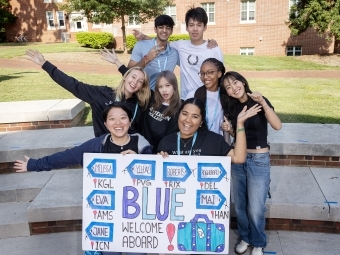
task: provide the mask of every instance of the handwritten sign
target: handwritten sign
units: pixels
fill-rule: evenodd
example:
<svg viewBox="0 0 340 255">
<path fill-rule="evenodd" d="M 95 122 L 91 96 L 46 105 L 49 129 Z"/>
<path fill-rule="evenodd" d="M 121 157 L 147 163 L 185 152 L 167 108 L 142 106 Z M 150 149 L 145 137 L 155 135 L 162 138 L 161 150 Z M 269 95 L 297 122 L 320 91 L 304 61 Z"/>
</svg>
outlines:
<svg viewBox="0 0 340 255">
<path fill-rule="evenodd" d="M 103 154 L 85 153 L 84 158 L 83 185 L 83 221 L 82 250 L 128 252 L 185 254 L 228 254 L 229 249 L 230 161 L 230 157 L 182 156 L 170 156 L 165 159 L 158 155 L 137 155 Z"/>
</svg>

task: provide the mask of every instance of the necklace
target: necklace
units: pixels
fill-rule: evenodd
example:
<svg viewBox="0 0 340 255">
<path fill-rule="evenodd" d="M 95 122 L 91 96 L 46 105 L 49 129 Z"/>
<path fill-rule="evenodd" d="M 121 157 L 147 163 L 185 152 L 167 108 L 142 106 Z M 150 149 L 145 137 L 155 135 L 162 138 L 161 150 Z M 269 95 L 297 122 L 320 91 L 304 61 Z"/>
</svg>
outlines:
<svg viewBox="0 0 340 255">
<path fill-rule="evenodd" d="M 185 148 L 187 144 L 192 140 L 193 136 L 189 139 L 189 141 L 185 143 L 181 138 L 181 140 L 184 145 Z"/>
<path fill-rule="evenodd" d="M 180 140 L 181 140 L 180 136 L 180 132 L 177 132 L 177 155 L 181 155 L 180 146 Z M 193 147 L 195 143 L 197 137 L 197 133 L 196 131 L 193 137 L 193 140 L 190 151 L 189 152 L 189 156 L 191 155 Z M 185 148 L 185 146 L 191 139 L 184 145 Z M 182 142 L 184 143 L 183 140 Z"/>
<path fill-rule="evenodd" d="M 129 143 L 131 138 L 129 137 L 131 136 L 128 136 L 129 138 L 128 142 L 122 145 L 119 145 L 113 142 L 112 137 L 111 135 L 110 137 L 110 142 L 118 146 L 121 146 L 121 150 L 123 150 L 123 146 L 125 146 Z"/>
</svg>

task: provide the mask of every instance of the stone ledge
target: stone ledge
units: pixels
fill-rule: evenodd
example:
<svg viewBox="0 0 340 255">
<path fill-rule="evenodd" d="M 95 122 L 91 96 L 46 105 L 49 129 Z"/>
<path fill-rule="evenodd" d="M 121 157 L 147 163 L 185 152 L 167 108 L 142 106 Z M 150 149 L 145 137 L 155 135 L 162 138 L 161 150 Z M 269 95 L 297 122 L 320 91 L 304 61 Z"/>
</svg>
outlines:
<svg viewBox="0 0 340 255">
<path fill-rule="evenodd" d="M 0 123 L 11 126 L 11 123 L 26 123 L 46 121 L 48 122 L 52 121 L 71 120 L 75 118 L 79 113 L 83 111 L 85 107 L 85 103 L 78 99 L 58 99 L 54 100 L 42 100 L 28 101 L 6 102 L 1 102 L 0 105 Z M 2 124 L 1 128 L 5 128 Z"/>
</svg>

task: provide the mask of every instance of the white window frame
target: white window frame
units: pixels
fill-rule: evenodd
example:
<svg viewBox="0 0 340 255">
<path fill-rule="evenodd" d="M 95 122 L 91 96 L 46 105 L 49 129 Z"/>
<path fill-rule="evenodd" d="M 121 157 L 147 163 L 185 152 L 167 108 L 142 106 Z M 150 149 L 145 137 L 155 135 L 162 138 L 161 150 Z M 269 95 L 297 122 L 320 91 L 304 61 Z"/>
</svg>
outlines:
<svg viewBox="0 0 340 255">
<path fill-rule="evenodd" d="M 302 56 L 302 46 L 287 46 L 286 49 L 286 56 L 298 56 Z M 292 55 L 288 55 L 288 53 L 292 53 Z M 299 54 L 297 55 L 297 53 L 301 53 Z"/>
<path fill-rule="evenodd" d="M 299 2 L 299 0 L 289 0 L 289 4 L 288 15 L 290 14 L 290 10 L 292 6 Z M 297 16 L 297 14 L 299 13 L 295 12 L 295 16 Z"/>
<path fill-rule="evenodd" d="M 100 22 L 98 23 L 92 23 L 92 28 L 101 28 L 101 23 Z M 98 12 L 93 12 L 93 16 L 95 16 L 97 13 Z"/>
<path fill-rule="evenodd" d="M 215 9 L 216 11 L 215 7 L 215 3 L 213 2 L 207 2 L 205 3 L 201 3 L 201 7 L 206 11 L 208 18 L 208 24 L 215 24 Z M 210 19 L 210 14 L 214 15 L 213 16 L 213 20 Z M 209 7 L 212 7 L 213 11 L 209 9 L 211 8 Z"/>
<path fill-rule="evenodd" d="M 163 13 L 171 17 L 173 17 L 171 18 L 175 21 L 173 22 L 176 22 L 177 15 L 176 10 L 176 5 L 169 5 L 171 6 L 166 6 Z"/>
<path fill-rule="evenodd" d="M 242 0 L 240 3 L 240 23 L 244 24 L 245 23 L 256 23 L 256 0 Z M 250 12 L 254 12 L 254 20 L 250 20 Z M 250 2 L 253 2 L 254 4 L 254 10 L 250 10 Z M 242 20 L 242 13 L 245 12 L 246 12 L 246 20 Z M 245 3 L 246 3 L 246 11 L 242 10 L 242 4 Z"/>
<path fill-rule="evenodd" d="M 128 16 L 128 27 L 131 27 L 129 28 L 134 27 L 140 27 L 141 26 L 140 23 L 136 24 L 135 16 L 136 17 L 139 15 L 131 15 L 133 16 Z M 130 18 L 133 18 L 133 24 L 130 23 Z"/>
<path fill-rule="evenodd" d="M 58 26 L 57 29 L 64 29 L 66 28 L 66 24 L 65 15 L 64 11 L 56 11 L 57 21 Z M 60 21 L 63 20 L 64 24 L 63 26 L 60 25 Z M 59 17 L 60 12 L 62 15 L 62 19 L 60 19 L 60 15 Z"/>
<path fill-rule="evenodd" d="M 240 55 L 255 55 L 255 48 L 253 47 L 240 47 Z"/>
<path fill-rule="evenodd" d="M 54 30 L 56 29 L 54 16 L 54 12 L 52 11 L 46 11 L 47 28 L 47 30 Z M 54 22 L 53 23 L 53 26 L 51 26 L 50 21 Z M 52 17 L 49 16 L 49 13 L 52 14 Z"/>
</svg>

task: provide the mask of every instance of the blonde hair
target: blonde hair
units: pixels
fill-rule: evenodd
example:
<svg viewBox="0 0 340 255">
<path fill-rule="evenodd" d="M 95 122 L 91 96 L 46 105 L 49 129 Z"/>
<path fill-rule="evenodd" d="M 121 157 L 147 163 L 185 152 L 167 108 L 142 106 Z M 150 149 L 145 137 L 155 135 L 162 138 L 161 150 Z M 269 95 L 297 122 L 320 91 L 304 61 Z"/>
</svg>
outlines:
<svg viewBox="0 0 340 255">
<path fill-rule="evenodd" d="M 136 94 L 138 101 L 138 103 L 141 107 L 146 108 L 149 102 L 150 96 L 151 98 L 151 93 L 149 83 L 149 78 L 147 74 L 144 70 L 143 68 L 137 66 L 129 69 L 124 75 L 121 81 L 117 87 L 115 91 L 116 93 L 116 101 L 120 101 L 125 98 L 125 94 L 124 92 L 125 88 L 124 83 L 127 76 L 130 72 L 134 70 L 138 70 L 142 72 L 144 75 L 144 81 L 141 88 L 136 92 L 133 94 Z"/>
</svg>

